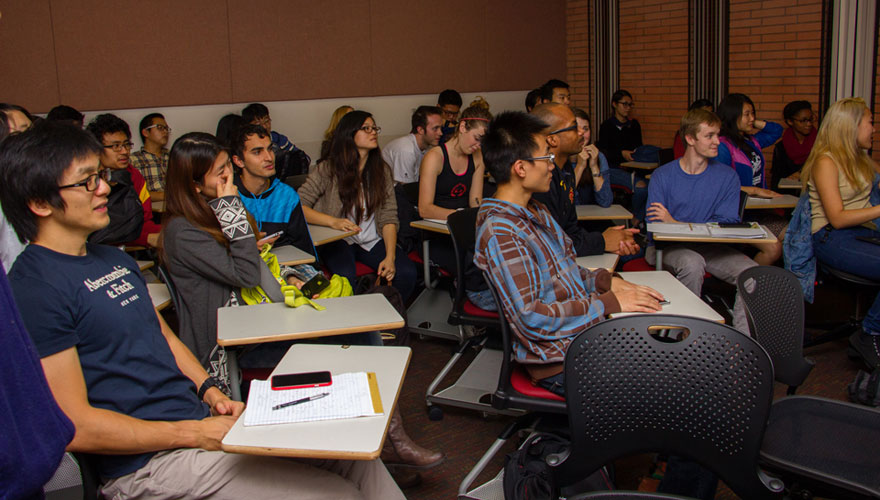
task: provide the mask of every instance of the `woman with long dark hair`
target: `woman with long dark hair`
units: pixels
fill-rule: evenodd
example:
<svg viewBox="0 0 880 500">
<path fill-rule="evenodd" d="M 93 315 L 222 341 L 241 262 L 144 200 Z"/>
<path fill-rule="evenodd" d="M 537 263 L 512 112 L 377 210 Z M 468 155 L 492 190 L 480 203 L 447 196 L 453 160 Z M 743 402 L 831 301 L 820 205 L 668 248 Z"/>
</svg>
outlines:
<svg viewBox="0 0 880 500">
<path fill-rule="evenodd" d="M 374 269 L 379 276 L 388 279 L 406 301 L 415 287 L 416 267 L 396 245 L 398 225 L 397 208 L 390 167 L 383 161 L 378 145 L 379 128 L 369 112 L 355 110 L 342 117 L 332 137 L 328 157 L 316 167 L 298 191 L 303 205 L 304 215 L 309 223 L 345 231 L 356 230 L 357 234 L 318 248 L 323 263 L 332 271 L 356 283 L 355 261 L 358 261 Z"/>
<path fill-rule="evenodd" d="M 207 367 L 216 346 L 217 308 L 238 303 L 237 290 L 260 285 L 263 262 L 256 244 L 255 232 L 233 182 L 233 168 L 228 154 L 215 137 L 205 133 L 187 133 L 175 141 L 170 152 L 169 166 L 166 178 L 165 223 L 160 236 L 160 260 L 170 274 L 180 297 L 178 312 L 179 324 L 178 335 L 203 365 Z"/>
<path fill-rule="evenodd" d="M 762 149 L 773 144 L 781 137 L 783 130 L 780 124 L 757 119 L 754 104 L 748 96 L 736 92 L 724 97 L 718 107 L 717 114 L 722 121 L 718 151 L 716 161 L 734 168 L 740 179 L 741 189 L 750 196 L 765 198 L 777 197 L 781 195 L 767 188 L 769 180 L 766 175 L 766 162 Z M 751 219 L 768 227 L 778 238 L 782 239 L 788 220 L 773 213 L 760 214 L 749 214 Z M 753 259 L 760 265 L 771 265 L 782 256 L 782 243 L 774 243 L 754 244 L 760 251 Z"/>
</svg>

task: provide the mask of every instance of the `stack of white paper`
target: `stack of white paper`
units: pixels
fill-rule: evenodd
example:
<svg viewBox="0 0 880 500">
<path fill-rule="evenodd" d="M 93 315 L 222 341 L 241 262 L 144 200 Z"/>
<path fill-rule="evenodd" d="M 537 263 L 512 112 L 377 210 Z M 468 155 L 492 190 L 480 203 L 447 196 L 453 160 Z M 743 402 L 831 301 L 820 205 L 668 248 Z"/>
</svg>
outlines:
<svg viewBox="0 0 880 500">
<path fill-rule="evenodd" d="M 696 236 L 709 236 L 710 234 L 705 224 L 679 223 L 647 223 L 647 230 L 652 233 L 665 234 L 670 234 Z"/>
<path fill-rule="evenodd" d="M 381 411 L 375 412 L 368 375 L 364 372 L 333 375 L 331 386 L 283 390 L 272 390 L 269 380 L 252 380 L 244 416 L 244 426 L 252 426 L 350 418 L 381 415 Z M 274 406 L 325 392 L 330 394 L 320 399 L 275 410 Z"/>
<path fill-rule="evenodd" d="M 762 228 L 756 223 L 751 223 L 751 227 L 747 228 L 723 228 L 718 225 L 718 223 L 708 223 L 708 229 L 712 236 L 732 238 L 754 239 L 763 238 L 767 235 Z"/>
</svg>

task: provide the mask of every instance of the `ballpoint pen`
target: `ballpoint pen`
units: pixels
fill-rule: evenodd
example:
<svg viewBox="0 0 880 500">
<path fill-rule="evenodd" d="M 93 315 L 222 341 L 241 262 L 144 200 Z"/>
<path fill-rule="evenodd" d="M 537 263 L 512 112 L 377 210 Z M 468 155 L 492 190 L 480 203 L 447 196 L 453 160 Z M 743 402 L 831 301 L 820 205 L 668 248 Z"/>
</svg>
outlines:
<svg viewBox="0 0 880 500">
<path fill-rule="evenodd" d="M 329 395 L 330 394 L 325 392 L 311 396 L 288 402 L 274 406 L 272 409 L 277 410 L 291 406 L 297 405 L 303 403 L 320 399 Z"/>
</svg>

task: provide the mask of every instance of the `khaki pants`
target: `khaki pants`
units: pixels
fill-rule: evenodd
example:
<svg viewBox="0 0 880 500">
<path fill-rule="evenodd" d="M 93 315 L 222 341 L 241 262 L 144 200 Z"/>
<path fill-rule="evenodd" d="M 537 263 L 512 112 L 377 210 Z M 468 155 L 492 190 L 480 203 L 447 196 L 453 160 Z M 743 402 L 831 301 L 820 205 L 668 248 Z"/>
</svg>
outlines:
<svg viewBox="0 0 880 500">
<path fill-rule="evenodd" d="M 135 498 L 166 499 L 190 499 L 205 498 L 238 500 L 307 499 L 406 499 L 380 460 L 360 461 L 290 459 L 234 454 L 196 449 L 179 449 L 157 453 L 143 468 L 124 476 L 111 480 L 101 488 L 104 497 L 116 500 Z"/>
</svg>

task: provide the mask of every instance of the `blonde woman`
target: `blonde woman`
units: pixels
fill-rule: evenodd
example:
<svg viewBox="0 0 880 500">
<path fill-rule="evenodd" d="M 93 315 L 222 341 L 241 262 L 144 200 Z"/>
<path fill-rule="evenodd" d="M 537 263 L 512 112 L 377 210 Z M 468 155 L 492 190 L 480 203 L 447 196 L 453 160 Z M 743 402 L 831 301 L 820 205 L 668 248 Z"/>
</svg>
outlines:
<svg viewBox="0 0 880 500">
<path fill-rule="evenodd" d="M 355 109 L 348 105 L 341 105 L 333 112 L 328 126 L 323 135 L 323 141 L 321 147 L 321 153 L 318 162 L 322 162 L 328 156 L 332 137 L 342 117 Z"/>
<path fill-rule="evenodd" d="M 880 217 L 880 205 L 873 207 L 870 201 L 873 178 L 879 167 L 865 152 L 871 147 L 874 130 L 872 114 L 862 98 L 845 98 L 831 106 L 822 122 L 813 148 L 804 166 L 801 177 L 810 199 L 811 227 L 814 255 L 821 261 L 836 269 L 876 281 L 880 281 L 880 253 L 877 246 L 859 239 L 866 237 L 880 238 L 880 233 L 873 220 Z M 861 330 L 850 337 L 850 345 L 871 368 L 880 366 L 880 295 L 878 295 L 863 321 Z"/>
</svg>

